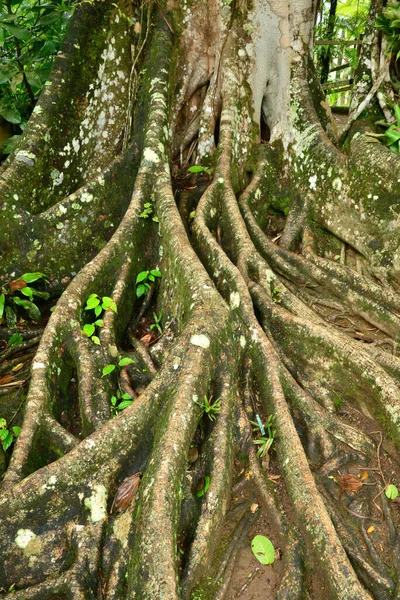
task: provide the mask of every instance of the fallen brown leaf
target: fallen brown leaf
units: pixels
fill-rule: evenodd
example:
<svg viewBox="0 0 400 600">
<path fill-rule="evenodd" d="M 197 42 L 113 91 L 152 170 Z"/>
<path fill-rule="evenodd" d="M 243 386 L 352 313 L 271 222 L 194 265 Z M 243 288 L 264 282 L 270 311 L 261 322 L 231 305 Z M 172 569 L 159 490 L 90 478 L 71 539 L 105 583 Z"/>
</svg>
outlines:
<svg viewBox="0 0 400 600">
<path fill-rule="evenodd" d="M 343 491 L 349 491 L 358 492 L 363 485 L 363 483 L 356 475 L 350 474 L 346 474 L 336 477 L 339 485 Z"/>
<path fill-rule="evenodd" d="M 137 472 L 125 478 L 119 487 L 114 498 L 111 508 L 111 514 L 114 510 L 117 512 L 122 512 L 126 510 L 129 506 L 132 500 L 136 494 L 138 490 L 140 484 L 142 472 Z"/>
<path fill-rule="evenodd" d="M 23 368 L 24 364 L 25 363 L 20 363 L 18 364 L 12 368 L 12 372 L 17 372 Z"/>
<path fill-rule="evenodd" d="M 374 531 L 375 531 L 375 527 L 373 525 L 371 526 L 367 529 L 367 533 L 370 534 Z"/>
<path fill-rule="evenodd" d="M 9 284 L 10 292 L 12 293 L 17 290 L 27 287 L 27 283 L 25 281 L 19 280 L 14 280 Z"/>
<path fill-rule="evenodd" d="M 141 342 L 147 347 L 149 346 L 152 340 L 152 334 L 150 333 L 146 334 L 140 339 L 140 343 Z"/>
<path fill-rule="evenodd" d="M 4 385 L 13 381 L 14 381 L 15 377 L 12 375 L 5 375 L 1 377 L 0 378 L 0 385 Z"/>
<path fill-rule="evenodd" d="M 188 452 L 188 459 L 189 463 L 194 463 L 197 459 L 199 455 L 199 453 L 198 449 L 194 447 L 195 448 L 190 448 Z"/>
<path fill-rule="evenodd" d="M 360 480 L 363 481 L 367 479 L 368 479 L 369 475 L 368 471 L 364 470 L 363 470 L 360 475 Z"/>
</svg>

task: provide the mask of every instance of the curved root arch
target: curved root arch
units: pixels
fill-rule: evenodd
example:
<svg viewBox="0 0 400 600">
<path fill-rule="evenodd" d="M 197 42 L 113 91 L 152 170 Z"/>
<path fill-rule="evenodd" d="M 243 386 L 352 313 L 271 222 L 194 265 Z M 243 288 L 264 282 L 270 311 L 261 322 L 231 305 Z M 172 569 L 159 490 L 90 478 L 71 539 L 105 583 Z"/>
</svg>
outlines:
<svg viewBox="0 0 400 600">
<path fill-rule="evenodd" d="M 229 584 L 241 542 L 260 516 L 249 509 L 256 497 L 271 525 L 273 542 L 282 549 L 277 599 L 298 600 L 321 584 L 329 589 L 330 597 L 338 600 L 389 599 L 399 594 L 398 519 L 383 491 L 398 467 L 400 392 L 397 382 L 400 366 L 396 351 L 400 328 L 397 291 L 377 283 L 377 269 L 357 269 L 358 261 L 370 258 L 356 238 L 352 246 L 333 208 L 328 219 L 321 207 L 325 192 L 333 197 L 338 176 L 351 193 L 351 163 L 332 146 L 323 132 L 304 86 L 299 84 L 300 66 L 293 70 L 293 99 L 305 112 L 293 120 L 296 153 L 283 155 L 279 144 L 259 145 L 247 162 L 255 137 L 245 71 L 235 61 L 250 30 L 243 27 L 246 12 L 212 5 L 220 29 L 207 30 L 204 4 L 189 18 L 188 31 L 197 28 L 199 43 L 213 36 L 212 62 L 182 41 L 188 58 L 198 56 L 199 69 L 190 61 L 193 82 L 182 82 L 171 123 L 168 108 L 174 38 L 169 13 L 160 12 L 148 41 L 144 138 L 136 150 L 141 160 L 136 169 L 131 162 L 135 135 L 120 159 L 105 159 L 105 198 L 115 175 L 127 173 L 126 194 L 132 184 L 130 202 L 109 242 L 72 280 L 53 312 L 35 355 L 22 429 L 3 480 L 0 504 L 0 548 L 5 559 L 0 571 L 3 598 L 197 599 L 206 590 L 210 598 L 233 598 Z M 218 150 L 213 178 L 192 190 L 178 176 L 174 195 L 169 168 L 170 152 L 189 162 L 213 153 L 214 145 Z M 85 307 L 90 294 L 112 298 L 117 310 L 104 310 L 95 344 L 82 330 L 90 320 Z M 273 417 L 274 440 L 268 459 L 257 456 L 252 423 Z M 164 332 L 149 346 L 140 339 L 141 324 L 153 312 L 162 314 Z M 135 295 L 137 273 L 158 269 L 163 276 L 141 301 Z M 339 156 L 339 162 L 318 191 L 314 180 L 321 157 Z M 134 401 L 114 419 L 110 399 L 118 390 Z M 104 33 L 112 38 L 118 10 Z M 45 210 L 58 211 L 70 197 Z M 310 152 L 301 169 L 300 150 Z M 291 209 L 279 211 L 290 195 Z M 288 177 L 289 162 L 297 168 Z M 126 102 L 133 103 L 131 87 Z M 16 591 L 5 593 L 16 582 Z"/>
</svg>

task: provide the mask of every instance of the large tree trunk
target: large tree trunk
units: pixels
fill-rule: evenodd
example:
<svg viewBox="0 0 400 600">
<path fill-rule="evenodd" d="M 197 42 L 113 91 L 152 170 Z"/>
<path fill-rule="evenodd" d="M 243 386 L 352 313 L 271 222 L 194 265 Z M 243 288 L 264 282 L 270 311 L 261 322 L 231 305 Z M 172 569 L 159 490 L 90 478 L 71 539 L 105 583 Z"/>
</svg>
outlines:
<svg viewBox="0 0 400 600">
<path fill-rule="evenodd" d="M 49 273 L 53 290 L 65 288 L 44 331 L 32 364 L 21 432 L 4 475 L 0 501 L 0 582 L 6 599 L 145 599 L 234 598 L 229 583 L 240 544 L 257 521 L 283 554 L 277 565 L 279 600 L 323 597 L 345 600 L 400 597 L 398 516 L 383 490 L 399 473 L 400 361 L 396 352 L 400 334 L 398 180 L 399 157 L 381 145 L 368 143 L 364 124 L 356 124 L 347 142 L 348 155 L 339 150 L 329 108 L 320 93 L 309 53 L 314 12 L 313 1 L 239 0 L 131 4 L 106 0 L 78 6 L 64 49 L 28 125 L 22 145 L 3 167 L 1 183 L 4 282 L 28 270 Z M 81 332 L 90 312 L 83 310 L 91 293 L 114 298 L 118 312 L 104 311 L 98 346 Z M 263 422 L 272 414 L 275 434 L 269 462 L 258 458 L 251 423 L 258 414 Z M 139 320 L 155 311 L 162 314 L 164 333 L 149 349 L 139 338 Z M 120 484 L 129 476 L 141 472 L 139 491 L 129 506 L 112 505 Z M 158 268 L 163 276 L 144 300 L 134 293 L 138 272 Z M 110 417 L 110 399 L 117 388 L 139 397 L 115 418 Z M 21 405 L 21 391 L 0 395 L 1 417 L 11 418 Z M 135 363 L 102 377 L 103 367 L 131 357 Z M 205 397 L 221 405 L 212 421 L 201 409 Z M 209 166 L 213 174 L 187 175 L 192 163 Z M 202 497 L 196 494 L 205 475 L 211 484 Z M 260 142 L 261 122 L 270 133 L 269 143 Z M 250 507 L 256 497 L 260 508 L 253 514 Z M 12 352 L 26 352 L 30 340 Z"/>
</svg>

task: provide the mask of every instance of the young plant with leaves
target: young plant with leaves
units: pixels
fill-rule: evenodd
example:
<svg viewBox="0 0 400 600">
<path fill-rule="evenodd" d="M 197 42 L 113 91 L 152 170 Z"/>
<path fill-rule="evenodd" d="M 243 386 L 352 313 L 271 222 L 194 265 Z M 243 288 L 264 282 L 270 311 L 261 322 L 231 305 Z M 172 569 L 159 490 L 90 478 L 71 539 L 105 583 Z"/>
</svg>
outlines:
<svg viewBox="0 0 400 600">
<path fill-rule="evenodd" d="M 41 316 L 41 312 L 34 300 L 36 298 L 48 300 L 49 296 L 48 292 L 37 290 L 35 286 L 29 285 L 41 281 L 47 281 L 47 277 L 44 273 L 35 272 L 33 273 L 26 273 L 20 276 L 20 278 L 4 285 L 0 289 L 0 324 L 5 317 L 8 328 L 15 328 L 22 308 L 28 314 L 29 318 L 36 322 L 40 320 Z"/>
<path fill-rule="evenodd" d="M 15 426 L 10 428 L 7 424 L 6 419 L 0 417 L 0 440 L 3 450 L 6 451 L 11 445 L 18 436 L 21 430 L 21 427 Z"/>
<path fill-rule="evenodd" d="M 146 294 L 151 287 L 151 286 L 156 280 L 156 278 L 160 278 L 162 276 L 160 272 L 156 268 L 151 270 L 143 271 L 138 274 L 136 280 L 136 295 L 138 298 Z"/>
<path fill-rule="evenodd" d="M 93 293 L 89 297 L 86 303 L 85 311 L 93 310 L 96 317 L 98 317 L 94 322 L 85 324 L 82 330 L 83 334 L 91 339 L 96 345 L 100 345 L 100 340 L 97 334 L 99 328 L 103 326 L 103 319 L 99 318 L 103 311 L 110 310 L 117 313 L 117 308 L 115 302 L 109 297 L 104 297 L 100 298 L 97 294 Z"/>
</svg>

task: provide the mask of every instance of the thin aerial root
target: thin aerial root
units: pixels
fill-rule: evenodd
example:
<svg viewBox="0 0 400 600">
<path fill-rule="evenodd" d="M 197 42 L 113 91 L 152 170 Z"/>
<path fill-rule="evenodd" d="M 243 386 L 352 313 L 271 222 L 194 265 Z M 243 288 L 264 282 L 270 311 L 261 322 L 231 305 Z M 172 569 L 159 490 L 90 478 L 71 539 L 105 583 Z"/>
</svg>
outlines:
<svg viewBox="0 0 400 600">
<path fill-rule="evenodd" d="M 148 349 L 141 341 L 134 337 L 130 337 L 130 342 L 133 347 L 140 358 L 141 361 L 150 374 L 154 376 L 157 372 L 156 368 L 153 361 Z"/>
</svg>

